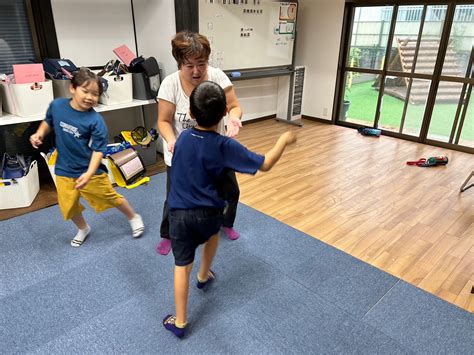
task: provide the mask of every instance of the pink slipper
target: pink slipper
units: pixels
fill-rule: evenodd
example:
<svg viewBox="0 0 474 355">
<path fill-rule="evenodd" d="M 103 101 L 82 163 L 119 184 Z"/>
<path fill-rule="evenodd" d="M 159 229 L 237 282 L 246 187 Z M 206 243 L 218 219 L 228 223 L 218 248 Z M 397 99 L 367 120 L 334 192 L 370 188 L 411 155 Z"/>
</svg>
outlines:
<svg viewBox="0 0 474 355">
<path fill-rule="evenodd" d="M 164 255 L 168 255 L 171 249 L 171 241 L 168 239 L 162 238 L 160 242 L 157 244 L 155 249 L 158 254 Z"/>
<path fill-rule="evenodd" d="M 237 240 L 240 236 L 240 235 L 236 230 L 231 227 L 222 227 L 222 229 L 226 235 L 230 240 Z"/>
</svg>

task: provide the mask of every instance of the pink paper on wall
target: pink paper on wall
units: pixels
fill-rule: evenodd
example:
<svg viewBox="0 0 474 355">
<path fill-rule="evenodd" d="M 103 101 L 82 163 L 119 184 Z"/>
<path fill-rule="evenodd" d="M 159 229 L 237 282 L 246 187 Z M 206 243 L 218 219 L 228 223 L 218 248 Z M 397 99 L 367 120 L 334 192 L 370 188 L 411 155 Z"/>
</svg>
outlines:
<svg viewBox="0 0 474 355">
<path fill-rule="evenodd" d="M 123 45 L 114 49 L 113 50 L 113 51 L 117 56 L 125 65 L 129 66 L 132 60 L 136 58 L 136 55 L 129 49 L 127 45 Z"/>
<path fill-rule="evenodd" d="M 17 64 L 13 66 L 13 71 L 16 84 L 22 84 L 40 82 L 45 82 L 45 76 L 43 66 L 42 64 Z"/>
</svg>

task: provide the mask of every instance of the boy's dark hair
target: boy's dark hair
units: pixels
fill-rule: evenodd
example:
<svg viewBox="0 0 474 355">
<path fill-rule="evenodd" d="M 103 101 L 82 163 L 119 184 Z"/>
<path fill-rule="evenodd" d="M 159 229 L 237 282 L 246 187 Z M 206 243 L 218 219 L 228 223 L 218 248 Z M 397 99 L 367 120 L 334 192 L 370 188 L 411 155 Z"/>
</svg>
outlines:
<svg viewBox="0 0 474 355">
<path fill-rule="evenodd" d="M 205 36 L 195 32 L 187 31 L 182 31 L 177 33 L 171 42 L 172 46 L 172 54 L 177 62 L 179 68 L 184 64 L 186 60 L 191 59 L 202 59 L 208 61 L 211 51 L 210 44 L 208 40 Z"/>
<path fill-rule="evenodd" d="M 209 81 L 203 81 L 192 91 L 190 98 L 190 110 L 192 115 L 200 126 L 207 128 L 217 124 L 222 119 L 226 112 L 226 98 L 224 90 L 216 83 Z"/>
<path fill-rule="evenodd" d="M 73 76 L 72 80 L 71 78 L 71 83 L 74 89 L 78 87 L 83 86 L 84 84 L 88 85 L 91 82 L 96 82 L 98 86 L 99 90 L 99 97 L 103 92 L 103 87 L 99 77 L 94 73 L 87 68 L 81 67 Z"/>
</svg>

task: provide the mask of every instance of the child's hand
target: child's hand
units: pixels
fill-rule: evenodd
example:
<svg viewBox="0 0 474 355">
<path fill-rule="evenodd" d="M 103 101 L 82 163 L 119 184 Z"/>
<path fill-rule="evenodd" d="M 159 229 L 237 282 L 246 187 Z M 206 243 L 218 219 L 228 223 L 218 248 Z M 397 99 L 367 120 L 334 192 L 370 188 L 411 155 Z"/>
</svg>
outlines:
<svg viewBox="0 0 474 355">
<path fill-rule="evenodd" d="M 85 173 L 81 175 L 76 181 L 75 189 L 80 189 L 86 186 L 89 181 L 91 177 L 88 173 Z"/>
<path fill-rule="evenodd" d="M 237 136 L 241 127 L 242 127 L 242 124 L 240 119 L 233 117 L 229 119 L 227 126 L 227 130 L 226 135 L 231 138 Z"/>
<path fill-rule="evenodd" d="M 287 145 L 291 144 L 296 142 L 297 138 L 297 136 L 295 132 L 293 131 L 286 131 L 282 136 L 282 138 L 284 138 Z"/>
<path fill-rule="evenodd" d="M 30 142 L 33 147 L 37 149 L 39 148 L 39 147 L 43 142 L 43 136 L 38 133 L 34 133 L 34 134 L 30 136 Z"/>
</svg>

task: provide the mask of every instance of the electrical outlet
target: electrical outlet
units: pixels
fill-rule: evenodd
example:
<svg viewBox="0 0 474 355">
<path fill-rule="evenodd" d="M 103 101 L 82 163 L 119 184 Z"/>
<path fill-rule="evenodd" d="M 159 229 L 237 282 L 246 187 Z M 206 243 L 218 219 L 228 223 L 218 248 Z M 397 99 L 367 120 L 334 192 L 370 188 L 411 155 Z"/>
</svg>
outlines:
<svg viewBox="0 0 474 355">
<path fill-rule="evenodd" d="M 328 108 L 324 107 L 326 108 L 323 108 L 323 116 L 326 117 L 328 116 Z"/>
</svg>

